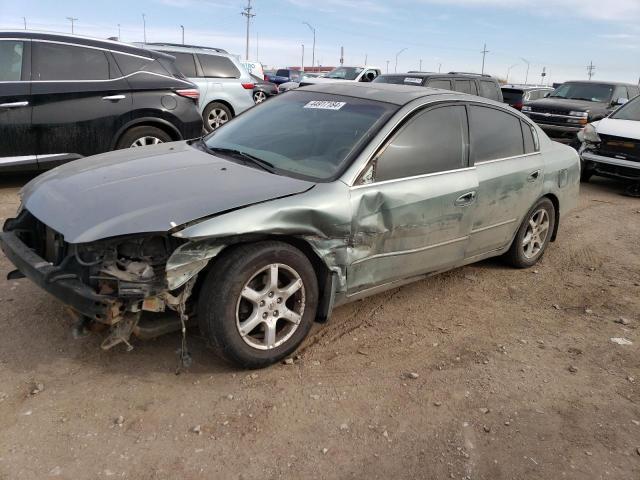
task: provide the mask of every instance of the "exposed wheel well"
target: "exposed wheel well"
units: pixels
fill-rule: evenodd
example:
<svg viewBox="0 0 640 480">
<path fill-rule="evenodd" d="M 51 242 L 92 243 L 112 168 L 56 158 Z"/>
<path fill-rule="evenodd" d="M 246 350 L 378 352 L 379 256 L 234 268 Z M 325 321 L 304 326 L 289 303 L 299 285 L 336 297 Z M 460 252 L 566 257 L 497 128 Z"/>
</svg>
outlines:
<svg viewBox="0 0 640 480">
<path fill-rule="evenodd" d="M 115 140 L 114 145 L 117 145 L 121 138 L 129 131 L 134 128 L 145 126 L 149 126 L 153 127 L 158 128 L 163 131 L 170 136 L 173 141 L 177 141 L 182 139 L 180 132 L 174 127 L 169 124 L 159 121 L 152 119 L 141 119 L 140 121 L 133 123 L 127 125 L 119 134 Z"/>
</svg>

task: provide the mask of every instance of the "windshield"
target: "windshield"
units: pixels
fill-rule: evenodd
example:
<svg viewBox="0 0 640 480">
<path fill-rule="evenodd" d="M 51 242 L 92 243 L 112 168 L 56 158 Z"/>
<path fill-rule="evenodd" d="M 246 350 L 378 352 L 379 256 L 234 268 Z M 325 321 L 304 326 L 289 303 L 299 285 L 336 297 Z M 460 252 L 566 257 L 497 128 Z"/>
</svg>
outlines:
<svg viewBox="0 0 640 480">
<path fill-rule="evenodd" d="M 287 69 L 280 69 L 276 71 L 276 76 L 287 77 L 289 77 L 289 72 L 291 72 Z"/>
<path fill-rule="evenodd" d="M 582 100 L 594 102 L 600 102 L 605 103 L 610 102 L 613 94 L 614 86 L 612 85 L 592 83 L 565 83 L 557 88 L 550 96 L 552 98 L 560 98 Z"/>
<path fill-rule="evenodd" d="M 206 146 L 211 149 L 236 150 L 268 163 L 274 172 L 299 178 L 321 181 L 331 180 L 345 168 L 351 156 L 357 154 L 373 135 L 399 107 L 395 105 L 351 97 L 300 91 L 290 91 L 243 113 L 204 138 Z"/>
<path fill-rule="evenodd" d="M 339 67 L 326 74 L 326 78 L 338 79 L 349 80 L 355 80 L 358 76 L 364 69 L 357 67 Z"/>
<path fill-rule="evenodd" d="M 619 108 L 612 114 L 610 118 L 621 120 L 625 120 L 640 121 L 640 96 L 635 98 Z"/>
</svg>

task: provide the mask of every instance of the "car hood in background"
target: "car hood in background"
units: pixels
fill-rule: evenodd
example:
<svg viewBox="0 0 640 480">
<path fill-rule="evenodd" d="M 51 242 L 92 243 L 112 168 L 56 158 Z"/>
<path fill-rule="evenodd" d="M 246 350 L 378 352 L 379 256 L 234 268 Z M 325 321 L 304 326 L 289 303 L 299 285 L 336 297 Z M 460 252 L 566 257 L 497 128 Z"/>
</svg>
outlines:
<svg viewBox="0 0 640 480">
<path fill-rule="evenodd" d="M 607 104 L 602 102 L 593 102 L 582 100 L 577 100 L 557 98 L 546 98 L 527 102 L 524 105 L 535 107 L 550 109 L 563 109 L 567 111 L 573 111 L 601 110 L 606 109 Z"/>
<path fill-rule="evenodd" d="M 212 155 L 185 142 L 177 142 L 148 147 L 126 149 L 86 158 L 66 164 L 41 175 L 23 187 L 22 205 L 39 220 L 64 236 L 68 243 L 84 243 L 121 235 L 152 232 L 165 232 L 182 224 L 241 207 L 303 192 L 311 188 L 313 183 L 273 174 Z"/>
<path fill-rule="evenodd" d="M 321 77 L 317 77 L 315 78 L 311 78 L 305 79 L 300 82 L 300 87 L 305 86 L 317 84 L 324 84 L 340 82 L 353 82 L 356 80 L 350 80 L 340 79 Z"/>
<path fill-rule="evenodd" d="M 637 140 L 640 140 L 640 121 L 624 120 L 609 118 L 604 118 L 597 123 L 596 129 L 599 134 L 609 135 L 617 137 L 626 138 Z"/>
</svg>

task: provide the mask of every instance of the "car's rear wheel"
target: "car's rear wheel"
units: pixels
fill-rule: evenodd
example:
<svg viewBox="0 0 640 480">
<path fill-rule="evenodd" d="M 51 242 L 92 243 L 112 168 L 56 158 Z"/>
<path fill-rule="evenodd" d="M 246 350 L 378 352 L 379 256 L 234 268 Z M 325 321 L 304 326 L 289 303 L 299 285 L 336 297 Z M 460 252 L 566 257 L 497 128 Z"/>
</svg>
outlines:
<svg viewBox="0 0 640 480">
<path fill-rule="evenodd" d="M 264 102 L 267 98 L 267 96 L 265 92 L 259 90 L 255 92 L 254 93 L 253 95 L 254 101 L 257 104 Z"/>
<path fill-rule="evenodd" d="M 213 102 L 206 107 L 203 113 L 203 121 L 205 129 L 210 132 L 218 128 L 232 119 L 233 115 L 230 109 L 224 104 L 217 102 Z"/>
<path fill-rule="evenodd" d="M 299 250 L 283 242 L 267 241 L 234 248 L 218 260 L 207 276 L 199 295 L 198 315 L 200 328 L 214 350 L 223 358 L 245 368 L 260 368 L 276 362 L 291 354 L 307 336 L 315 318 L 318 301 L 318 287 L 315 272 L 307 257 Z"/>
<path fill-rule="evenodd" d="M 527 214 L 524 219 L 509 250 L 505 256 L 506 260 L 513 266 L 517 268 L 526 268 L 535 265 L 542 257 L 551 239 L 555 226 L 555 208 L 552 202 L 547 198 L 541 198 Z"/>
<path fill-rule="evenodd" d="M 137 126 L 128 130 L 122 135 L 117 144 L 116 148 L 120 149 L 158 144 L 173 141 L 169 134 L 159 128 L 151 126 Z"/>
</svg>

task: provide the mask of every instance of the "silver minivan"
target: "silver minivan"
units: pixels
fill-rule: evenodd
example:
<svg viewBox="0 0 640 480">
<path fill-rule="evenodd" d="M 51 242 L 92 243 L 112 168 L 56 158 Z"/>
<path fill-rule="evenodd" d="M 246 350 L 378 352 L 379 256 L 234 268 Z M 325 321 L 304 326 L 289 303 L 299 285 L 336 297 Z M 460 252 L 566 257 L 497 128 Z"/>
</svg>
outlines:
<svg viewBox="0 0 640 480">
<path fill-rule="evenodd" d="M 198 86 L 200 93 L 200 111 L 202 115 L 204 128 L 208 132 L 212 131 L 254 105 L 253 96 L 254 81 L 246 69 L 237 58 L 222 49 L 188 45 L 182 45 L 163 43 L 145 44 L 148 48 L 172 55 L 176 58 L 176 65 L 187 78 Z"/>
</svg>

